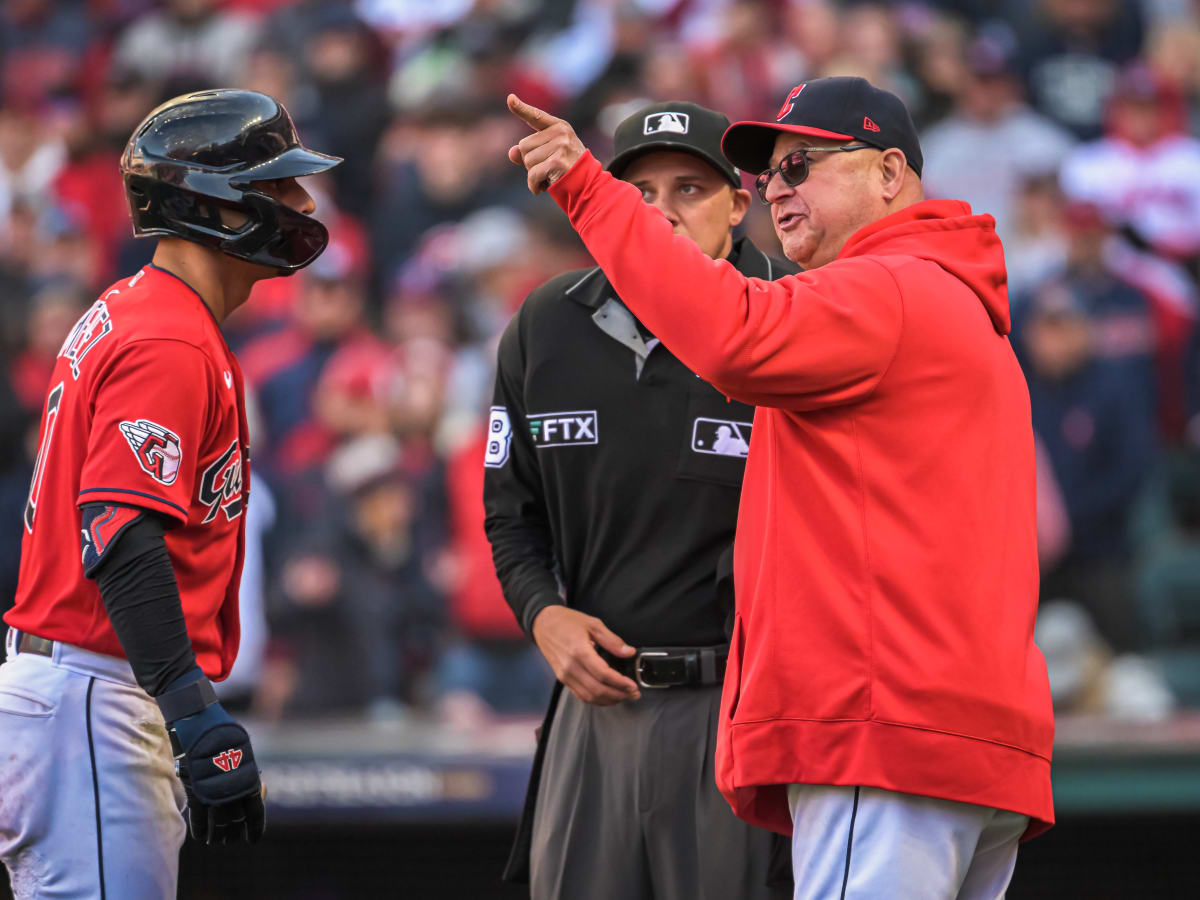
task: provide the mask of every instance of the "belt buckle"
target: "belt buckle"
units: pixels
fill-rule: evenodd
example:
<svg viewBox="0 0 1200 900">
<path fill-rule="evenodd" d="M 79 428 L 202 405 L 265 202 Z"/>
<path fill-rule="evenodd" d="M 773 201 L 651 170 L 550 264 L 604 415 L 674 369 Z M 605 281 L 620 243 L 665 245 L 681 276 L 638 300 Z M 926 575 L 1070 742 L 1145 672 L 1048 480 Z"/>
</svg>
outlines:
<svg viewBox="0 0 1200 900">
<path fill-rule="evenodd" d="M 639 651 L 634 657 L 635 679 L 638 685 L 645 689 L 667 689 L 673 686 L 669 684 L 660 684 L 648 683 L 645 679 L 643 673 L 643 660 L 647 657 L 667 657 L 669 654 L 665 651 Z"/>
</svg>

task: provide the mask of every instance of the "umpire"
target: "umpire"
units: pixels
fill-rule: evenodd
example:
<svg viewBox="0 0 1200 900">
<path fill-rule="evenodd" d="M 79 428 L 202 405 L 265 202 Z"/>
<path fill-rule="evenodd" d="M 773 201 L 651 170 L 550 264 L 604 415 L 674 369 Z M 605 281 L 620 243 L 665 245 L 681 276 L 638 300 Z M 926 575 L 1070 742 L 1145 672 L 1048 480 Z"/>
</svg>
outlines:
<svg viewBox="0 0 1200 900">
<path fill-rule="evenodd" d="M 485 476 L 486 529 L 506 599 L 558 676 L 541 734 L 523 820 L 505 877 L 529 882 L 533 899 L 585 898 L 766 898 L 773 836 L 737 820 L 715 787 L 713 761 L 730 607 L 717 597 L 717 561 L 732 542 L 754 409 L 726 398 L 683 366 L 626 308 L 598 267 L 562 274 L 531 293 L 501 338 Z M 719 152 L 727 117 L 691 103 L 671 101 L 646 107 L 617 126 L 611 173 L 641 189 L 643 198 L 712 258 L 725 259 L 744 275 L 769 280 L 797 271 L 793 264 L 768 257 L 748 240 L 732 236 L 751 202 L 736 170 Z"/>
</svg>

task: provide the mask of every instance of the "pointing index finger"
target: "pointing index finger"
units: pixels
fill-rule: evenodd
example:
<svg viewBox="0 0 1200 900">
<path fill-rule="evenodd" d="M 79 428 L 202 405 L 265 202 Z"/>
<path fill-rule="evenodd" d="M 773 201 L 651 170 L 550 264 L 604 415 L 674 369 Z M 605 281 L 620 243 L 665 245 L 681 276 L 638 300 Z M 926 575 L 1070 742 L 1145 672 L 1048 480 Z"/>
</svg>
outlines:
<svg viewBox="0 0 1200 900">
<path fill-rule="evenodd" d="M 523 101 L 514 94 L 510 93 L 507 98 L 507 105 L 511 112 L 527 124 L 535 131 L 541 131 L 561 120 L 547 112 Z"/>
</svg>

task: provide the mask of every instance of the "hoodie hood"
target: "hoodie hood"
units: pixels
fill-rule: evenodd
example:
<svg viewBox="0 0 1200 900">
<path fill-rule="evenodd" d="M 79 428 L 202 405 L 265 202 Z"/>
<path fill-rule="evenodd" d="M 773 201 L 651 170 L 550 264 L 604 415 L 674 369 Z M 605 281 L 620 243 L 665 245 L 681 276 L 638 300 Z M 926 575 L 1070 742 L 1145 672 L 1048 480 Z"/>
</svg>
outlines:
<svg viewBox="0 0 1200 900">
<path fill-rule="evenodd" d="M 980 300 L 987 311 L 997 333 L 1006 336 L 1011 328 L 1007 280 L 1002 244 L 995 231 L 995 221 L 991 215 L 973 215 L 970 206 L 963 201 L 939 199 L 922 201 L 872 223 L 852 235 L 838 255 L 838 259 L 872 255 L 889 256 L 904 255 L 932 261 L 964 283 Z"/>
</svg>

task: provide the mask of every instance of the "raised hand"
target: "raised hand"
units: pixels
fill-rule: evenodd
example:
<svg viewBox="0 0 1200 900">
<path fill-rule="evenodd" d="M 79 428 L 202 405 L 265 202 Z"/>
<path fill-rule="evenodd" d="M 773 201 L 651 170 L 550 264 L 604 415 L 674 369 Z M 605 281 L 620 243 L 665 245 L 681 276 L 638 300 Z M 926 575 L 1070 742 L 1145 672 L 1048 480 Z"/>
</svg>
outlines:
<svg viewBox="0 0 1200 900">
<path fill-rule="evenodd" d="M 531 128 L 534 132 L 509 149 L 509 161 L 527 168 L 527 183 L 530 190 L 535 195 L 545 190 L 567 172 L 586 150 L 569 123 L 521 100 L 514 94 L 508 94 L 507 101 L 508 109 Z"/>
</svg>

